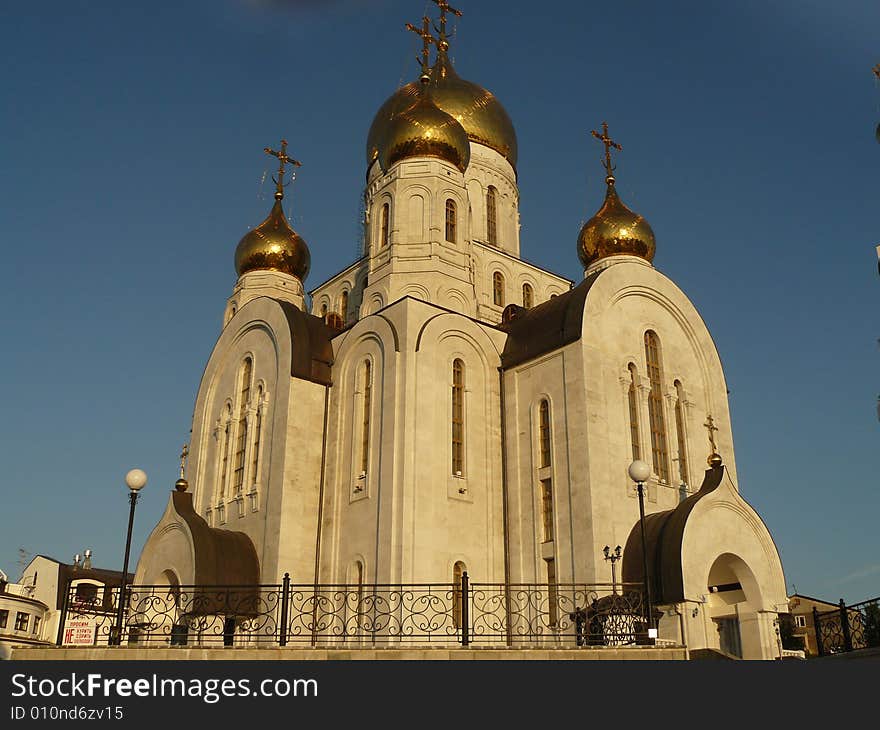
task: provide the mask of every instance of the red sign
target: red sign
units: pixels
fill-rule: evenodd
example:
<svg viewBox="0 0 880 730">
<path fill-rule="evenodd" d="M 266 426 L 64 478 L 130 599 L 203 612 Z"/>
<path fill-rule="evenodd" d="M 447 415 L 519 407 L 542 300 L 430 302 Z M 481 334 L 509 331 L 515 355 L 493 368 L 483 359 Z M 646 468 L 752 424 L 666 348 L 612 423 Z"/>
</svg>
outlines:
<svg viewBox="0 0 880 730">
<path fill-rule="evenodd" d="M 62 645 L 87 646 L 92 646 L 94 643 L 96 628 L 92 620 L 82 618 L 67 620 L 63 634 Z"/>
</svg>

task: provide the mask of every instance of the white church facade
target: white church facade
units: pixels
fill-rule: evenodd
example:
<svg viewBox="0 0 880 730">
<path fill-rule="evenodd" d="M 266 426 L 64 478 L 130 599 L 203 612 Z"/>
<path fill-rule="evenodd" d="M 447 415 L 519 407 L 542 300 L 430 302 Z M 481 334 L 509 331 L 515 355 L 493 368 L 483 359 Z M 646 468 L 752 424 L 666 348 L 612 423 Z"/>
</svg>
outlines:
<svg viewBox="0 0 880 730">
<path fill-rule="evenodd" d="M 607 195 L 575 243 L 585 274 L 577 283 L 520 259 L 516 134 L 506 111 L 489 91 L 458 76 L 449 59 L 445 3 L 441 3 L 440 38 L 426 35 L 422 77 L 395 92 L 378 111 L 368 135 L 363 257 L 305 295 L 310 256 L 306 242 L 291 228 L 282 207 L 286 143 L 281 146 L 277 198 L 268 218 L 242 238 L 235 255 L 238 276 L 196 397 L 186 472 L 140 556 L 134 582 L 139 585 L 277 584 L 286 572 L 298 583 L 362 585 L 457 584 L 463 573 L 480 584 L 533 585 L 608 584 L 611 574 L 602 547 L 622 545 L 622 580 L 638 585 L 644 581 L 639 501 L 627 468 L 634 459 L 649 463 L 652 474 L 644 485 L 648 566 L 660 637 L 693 648 L 719 648 L 746 658 L 772 659 L 780 655 L 775 619 L 788 608 L 781 562 L 768 529 L 740 494 L 724 373 L 710 333 L 688 296 L 654 266 L 655 236 L 646 221 L 623 204 L 616 191 L 607 128 L 597 136 L 606 146 Z M 429 42 L 436 44 L 434 64 L 426 63 Z"/>
</svg>

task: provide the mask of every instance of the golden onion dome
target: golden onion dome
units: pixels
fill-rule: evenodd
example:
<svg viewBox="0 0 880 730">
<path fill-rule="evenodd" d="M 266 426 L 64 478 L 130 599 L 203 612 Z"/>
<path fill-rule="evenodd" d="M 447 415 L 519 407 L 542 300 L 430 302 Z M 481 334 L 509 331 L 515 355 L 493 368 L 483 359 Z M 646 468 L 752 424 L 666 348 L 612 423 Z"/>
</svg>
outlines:
<svg viewBox="0 0 880 730">
<path fill-rule="evenodd" d="M 441 45 L 436 62 L 430 74 L 429 89 L 434 103 L 439 109 L 455 118 L 465 130 L 468 139 L 494 149 L 508 160 L 512 166 L 516 167 L 518 149 L 516 135 L 512 122 L 505 109 L 491 92 L 458 76 L 448 58 L 445 48 Z M 395 117 L 413 106 L 420 94 L 420 83 L 412 82 L 399 89 L 385 101 L 376 114 L 369 130 L 367 144 L 367 162 L 370 166 L 377 158 Z"/>
<path fill-rule="evenodd" d="M 646 220 L 623 204 L 616 191 L 614 177 L 609 175 L 606 179 L 607 189 L 603 206 L 593 217 L 584 224 L 578 237 L 578 255 L 585 269 L 596 261 L 609 256 L 620 254 L 628 254 L 640 257 L 650 262 L 653 260 L 656 246 L 654 233 Z"/>
<path fill-rule="evenodd" d="M 268 217 L 258 226 L 247 233 L 238 244 L 235 254 L 235 266 L 239 275 L 255 270 L 273 270 L 287 273 L 304 281 L 310 269 L 310 252 L 303 238 L 292 229 L 285 217 L 281 201 L 284 193 L 276 193 L 276 200 Z"/>
<path fill-rule="evenodd" d="M 394 116 L 385 129 L 378 153 L 380 165 L 385 172 L 396 162 L 405 158 L 417 156 L 439 157 L 453 164 L 463 173 L 470 161 L 470 147 L 465 130 L 454 117 L 443 111 L 435 104 L 428 88 L 425 84 L 414 104 Z"/>
</svg>

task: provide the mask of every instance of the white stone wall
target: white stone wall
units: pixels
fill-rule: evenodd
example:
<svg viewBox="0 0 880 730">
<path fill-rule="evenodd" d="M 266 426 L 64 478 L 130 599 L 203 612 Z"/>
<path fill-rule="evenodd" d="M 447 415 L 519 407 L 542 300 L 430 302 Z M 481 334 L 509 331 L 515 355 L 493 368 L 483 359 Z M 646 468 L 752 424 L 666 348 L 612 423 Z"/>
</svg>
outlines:
<svg viewBox="0 0 880 730">
<path fill-rule="evenodd" d="M 474 579 L 503 581 L 503 543 L 500 496 L 500 409 L 497 372 L 502 335 L 460 316 L 408 298 L 383 311 L 383 316 L 366 318 L 336 339 L 336 361 L 331 401 L 321 565 L 322 581 L 344 581 L 355 560 L 364 563 L 366 580 L 380 582 L 451 582 L 454 562 L 463 561 Z M 451 395 L 452 361 L 458 357 L 465 363 L 465 469 L 459 478 L 451 470 Z M 372 364 L 373 383 L 369 466 L 365 479 L 359 479 L 362 427 L 362 362 L 368 358 Z"/>
<path fill-rule="evenodd" d="M 299 344 L 292 342 L 288 323 L 278 303 L 269 298 L 257 298 L 244 305 L 226 326 L 211 355 L 201 382 L 195 406 L 187 476 L 197 512 L 212 526 L 247 532 L 256 547 L 265 582 L 277 582 L 285 571 L 313 579 L 317 513 L 317 503 L 323 423 L 323 386 L 290 378 L 291 349 Z M 246 357 L 252 358 L 253 368 L 250 405 L 247 412 L 248 436 L 245 454 L 246 478 L 240 493 L 233 489 L 234 459 L 239 418 L 240 369 Z M 231 417 L 225 490 L 221 488 L 223 432 L 228 412 Z M 262 410 L 257 474 L 253 473 L 256 407 Z M 259 404 L 255 401 L 260 388 L 264 396 Z"/>
</svg>

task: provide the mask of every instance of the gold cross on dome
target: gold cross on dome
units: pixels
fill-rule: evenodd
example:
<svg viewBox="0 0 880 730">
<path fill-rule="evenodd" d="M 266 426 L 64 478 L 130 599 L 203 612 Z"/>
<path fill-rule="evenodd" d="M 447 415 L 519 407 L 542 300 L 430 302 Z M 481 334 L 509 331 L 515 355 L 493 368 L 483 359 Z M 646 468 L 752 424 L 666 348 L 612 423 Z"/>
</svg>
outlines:
<svg viewBox="0 0 880 730">
<path fill-rule="evenodd" d="M 713 454 L 717 453 L 717 449 L 715 441 L 714 432 L 720 430 L 714 424 L 714 420 L 712 416 L 708 414 L 706 423 L 703 424 L 706 429 L 707 429 L 712 453 Z"/>
<path fill-rule="evenodd" d="M 440 12 L 440 26 L 438 30 L 440 41 L 445 43 L 448 37 L 446 31 L 447 20 L 446 13 L 448 12 L 457 17 L 462 17 L 462 12 L 448 4 L 447 0 L 433 0 L 434 3 L 438 5 Z"/>
<path fill-rule="evenodd" d="M 615 168 L 612 164 L 610 150 L 612 148 L 622 152 L 622 146 L 610 138 L 608 134 L 608 123 L 603 121 L 602 126 L 603 130 L 601 134 L 595 130 L 590 131 L 592 135 L 603 143 L 605 147 L 605 159 L 603 164 L 609 177 L 613 177 L 613 172 Z"/>
<path fill-rule="evenodd" d="M 423 16 L 423 24 L 421 28 L 417 27 L 410 23 L 406 23 L 406 29 L 416 34 L 422 38 L 423 46 L 420 64 L 422 68 L 422 75 L 427 76 L 429 69 L 429 46 L 436 41 L 430 32 L 430 20 L 427 16 Z"/>
<path fill-rule="evenodd" d="M 189 452 L 188 445 L 184 443 L 180 456 L 180 478 L 183 479 L 184 477 L 185 466 Z"/>
<path fill-rule="evenodd" d="M 302 163 L 287 155 L 287 141 L 282 138 L 280 151 L 276 151 L 268 147 L 263 148 L 265 153 L 279 158 L 279 170 L 277 179 L 273 177 L 273 180 L 276 184 L 276 190 L 275 197 L 279 200 L 283 198 L 283 192 L 284 188 L 283 177 L 285 173 L 285 165 L 290 164 L 296 167 L 300 167 Z"/>
</svg>

